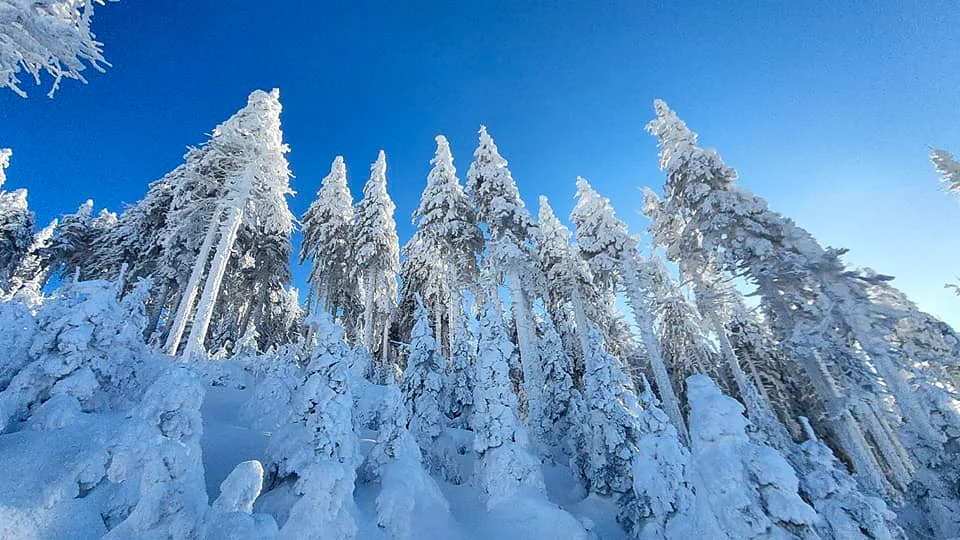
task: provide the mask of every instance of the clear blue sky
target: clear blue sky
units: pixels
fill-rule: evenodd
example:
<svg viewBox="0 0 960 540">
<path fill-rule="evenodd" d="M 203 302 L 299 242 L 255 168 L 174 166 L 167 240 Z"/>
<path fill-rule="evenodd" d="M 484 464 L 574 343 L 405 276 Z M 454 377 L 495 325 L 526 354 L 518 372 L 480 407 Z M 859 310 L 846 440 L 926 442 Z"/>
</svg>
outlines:
<svg viewBox="0 0 960 540">
<path fill-rule="evenodd" d="M 960 327 L 960 300 L 941 287 L 960 273 L 960 201 L 941 192 L 926 157 L 932 144 L 960 152 L 960 18 L 954 2 L 646 2 L 642 1 L 522 2 L 347 2 L 212 0 L 158 2 L 128 0 L 98 8 L 94 28 L 114 66 L 102 75 L 88 70 L 90 85 L 67 81 L 53 100 L 45 98 L 47 87 L 27 87 L 29 100 L 0 91 L 0 145 L 15 149 L 7 189 L 26 187 L 41 222 L 74 209 L 87 198 L 114 210 L 140 199 L 149 183 L 180 163 L 186 145 L 203 143 L 207 132 L 242 106 L 251 89 L 280 87 L 284 127 L 297 196 L 290 204 L 298 215 L 308 206 L 334 155 L 343 153 L 356 196 L 380 147 L 387 151 L 389 191 L 397 201 L 401 240 L 410 236 L 409 218 L 424 183 L 437 132 L 449 136 L 462 178 L 470 162 L 479 123 L 487 124 L 511 166 L 524 197 L 535 211 L 537 194 L 546 194 L 562 216 L 571 210 L 575 175 L 588 177 L 636 231 L 646 224 L 639 214 L 641 185 L 662 186 L 653 138 L 643 132 L 655 97 L 663 98 L 741 173 L 741 182 L 829 245 L 850 247 L 849 261 L 898 276 L 897 283 L 926 309 Z"/>
</svg>

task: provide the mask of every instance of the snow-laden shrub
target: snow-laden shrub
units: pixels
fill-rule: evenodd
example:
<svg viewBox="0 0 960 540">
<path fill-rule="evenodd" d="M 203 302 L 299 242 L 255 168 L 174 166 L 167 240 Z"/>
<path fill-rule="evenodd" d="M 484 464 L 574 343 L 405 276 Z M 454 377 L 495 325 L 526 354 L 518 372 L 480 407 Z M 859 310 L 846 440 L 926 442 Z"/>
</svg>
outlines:
<svg viewBox="0 0 960 540">
<path fill-rule="evenodd" d="M 200 410 L 204 395 L 204 388 L 198 376 L 188 368 L 175 366 L 170 368 L 148 388 L 139 407 L 134 410 L 121 435 L 107 471 L 107 479 L 114 483 L 128 482 L 132 485 L 138 484 L 138 498 L 128 514 L 106 536 L 111 539 L 144 538 L 190 538 L 198 536 L 207 510 L 207 499 L 200 445 L 203 425 Z"/>
<path fill-rule="evenodd" d="M 106 281 L 72 282 L 62 287 L 57 296 L 43 304 L 38 312 L 36 326 L 29 352 L 30 362 L 20 368 L 0 395 L 0 430 L 8 426 L 10 422 L 28 417 L 36 407 L 54 395 L 71 395 L 79 401 L 84 411 L 126 410 L 139 400 L 144 388 L 153 378 L 157 368 L 156 355 L 143 344 L 142 333 L 145 324 L 144 305 L 148 284 L 143 283 L 121 299 L 117 299 L 117 285 Z"/>
</svg>

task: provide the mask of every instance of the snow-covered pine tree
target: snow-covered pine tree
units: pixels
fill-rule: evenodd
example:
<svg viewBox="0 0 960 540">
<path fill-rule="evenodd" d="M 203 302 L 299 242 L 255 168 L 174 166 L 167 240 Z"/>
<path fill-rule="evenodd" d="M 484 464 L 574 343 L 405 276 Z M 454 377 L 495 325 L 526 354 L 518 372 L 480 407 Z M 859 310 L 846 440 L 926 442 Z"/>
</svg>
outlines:
<svg viewBox="0 0 960 540">
<path fill-rule="evenodd" d="M 474 403 L 470 424 L 474 434 L 474 447 L 479 459 L 476 471 L 477 481 L 489 509 L 514 497 L 526 494 L 541 495 L 545 493 L 545 485 L 539 461 L 530 453 L 527 435 L 518 417 L 518 407 L 517 397 L 512 390 L 509 374 L 509 358 L 513 352 L 513 345 L 506 338 L 498 299 L 488 299 L 483 309 L 479 323 L 480 341 L 478 356 L 475 364 Z"/>
<path fill-rule="evenodd" d="M 654 305 L 656 306 L 658 337 L 663 347 L 663 352 L 676 393 L 682 401 L 686 401 L 686 378 L 695 374 L 703 374 L 723 383 L 725 391 L 730 389 L 724 376 L 726 372 L 719 364 L 717 352 L 713 349 L 703 317 L 685 295 L 679 284 L 674 281 L 659 256 L 654 255 L 648 263 L 651 280 L 655 293 Z"/>
<path fill-rule="evenodd" d="M 726 395 L 705 375 L 694 375 L 687 379 L 690 410 L 690 424 L 693 476 L 699 503 L 707 505 L 712 509 L 723 535 L 731 539 L 788 537 L 797 538 L 817 538 L 814 526 L 817 520 L 816 512 L 798 494 L 799 482 L 795 472 L 785 458 L 770 447 L 751 442 L 745 431 L 748 424 L 741 404 Z"/>
<path fill-rule="evenodd" d="M 281 479 L 296 475 L 295 491 L 301 498 L 294 503 L 287 521 L 281 529 L 281 535 L 292 538 L 323 537 L 337 540 L 355 538 L 357 529 L 352 510 L 356 469 L 360 462 L 353 422 L 353 403 L 343 330 L 334 324 L 328 314 L 322 313 L 310 320 L 317 345 L 307 366 L 305 378 L 295 393 L 293 402 L 296 412 L 292 423 L 285 426 L 273 436 L 267 452 L 275 464 L 277 477 Z"/>
<path fill-rule="evenodd" d="M 44 261 L 50 274 L 58 274 L 62 277 L 74 276 L 78 271 L 82 279 L 94 277 L 87 267 L 95 267 L 95 252 L 102 243 L 103 236 L 117 224 L 116 215 L 103 209 L 95 218 L 93 212 L 94 204 L 92 200 L 88 200 L 73 213 L 62 216 L 44 252 Z"/>
<path fill-rule="evenodd" d="M 134 507 L 104 538 L 115 540 L 130 538 L 194 538 L 200 534 L 208 499 L 203 480 L 204 472 L 200 447 L 203 425 L 200 409 L 204 396 L 204 388 L 195 374 L 180 366 L 173 366 L 161 375 L 147 390 L 113 456 L 107 474 L 107 479 L 115 483 L 131 481 L 139 474 L 139 497 Z"/>
<path fill-rule="evenodd" d="M 392 316 L 397 300 L 397 276 L 399 269 L 399 244 L 394 217 L 395 206 L 386 189 L 386 154 L 381 150 L 376 161 L 371 166 L 371 174 L 363 189 L 363 197 L 356 206 L 353 234 L 355 259 L 362 277 L 363 295 L 363 342 L 371 352 L 379 352 L 375 370 L 376 376 L 382 380 L 392 377 L 393 368 L 389 359 L 388 334 Z"/>
<path fill-rule="evenodd" d="M 0 292 L 10 292 L 12 287 L 10 282 L 22 260 L 27 254 L 32 243 L 34 223 L 34 214 L 28 209 L 27 200 L 27 190 L 21 189 L 11 192 L 0 189 Z M 10 149 L 0 148 L 0 188 L 2 188 L 6 180 L 6 172 L 12 152 Z M 2 8 L 0 8 L 0 21 L 2 21 Z"/>
<path fill-rule="evenodd" d="M 549 314 L 545 312 L 538 315 L 537 320 L 539 354 L 543 365 L 544 380 L 543 391 L 543 407 L 539 418 L 531 418 L 530 424 L 531 428 L 540 432 L 539 438 L 548 443 L 549 447 L 558 448 L 569 455 L 573 455 L 576 443 L 582 436 L 579 432 L 582 428 L 584 403 L 582 395 L 574 383 L 574 366 L 570 355 L 565 351 L 559 334 Z"/>
<path fill-rule="evenodd" d="M 615 497 L 620 508 L 619 520 L 628 531 L 640 538 L 683 538 L 692 529 L 684 529 L 683 520 L 689 519 L 692 495 L 685 479 L 688 455 L 668 417 L 659 407 L 647 388 L 643 405 L 639 402 L 631 381 L 623 371 L 618 360 L 605 351 L 600 333 L 593 328 L 589 335 L 591 350 L 587 357 L 584 378 L 583 447 L 577 461 L 587 488 L 592 492 Z"/>
<path fill-rule="evenodd" d="M 381 489 L 376 501 L 378 525 L 398 540 L 420 538 L 427 534 L 441 533 L 442 522 L 450 520 L 448 504 L 435 480 L 424 469 L 421 451 L 414 437 L 407 428 L 410 418 L 401 393 L 395 385 L 388 385 L 383 391 L 383 401 L 379 415 L 381 427 L 377 436 L 377 441 L 368 456 L 365 466 L 380 481 Z"/>
<path fill-rule="evenodd" d="M 596 286 L 614 293 L 617 286 L 621 284 L 633 312 L 636 323 L 663 407 L 683 440 L 686 440 L 686 425 L 663 358 L 662 347 L 655 333 L 651 284 L 648 273 L 643 270 L 637 249 L 637 238 L 631 237 L 625 224 L 617 218 L 609 200 L 596 192 L 586 179 L 579 177 L 577 181 L 577 202 L 570 217 L 576 228 L 576 237 L 582 256 L 590 265 Z"/>
<path fill-rule="evenodd" d="M 400 317 L 411 319 L 415 294 L 420 294 L 432 316 L 433 325 L 438 344 L 449 355 L 462 312 L 460 305 L 462 290 L 477 290 L 478 258 L 483 248 L 483 236 L 477 224 L 475 211 L 465 194 L 456 173 L 448 141 L 442 134 L 436 138 L 437 147 L 419 204 L 412 217 L 418 229 L 404 248 L 405 259 L 401 269 L 402 284 Z M 413 320 L 403 325 L 408 329 Z"/>
<path fill-rule="evenodd" d="M 39 85 L 44 72 L 54 79 L 48 96 L 52 98 L 64 78 L 87 82 L 82 73 L 88 65 L 98 71 L 103 72 L 108 63 L 103 56 L 101 43 L 97 41 L 90 28 L 95 4 L 103 5 L 103 0 L 4 0 L 0 5 L 0 33 L 4 38 L 0 43 L 0 88 L 6 87 L 22 97 L 28 96 L 19 85 L 23 82 L 18 78 L 23 71 Z"/>
<path fill-rule="evenodd" d="M 43 255 L 49 247 L 53 235 L 58 224 L 58 220 L 54 219 L 45 227 L 36 233 L 31 244 L 11 279 L 9 288 L 12 295 L 19 298 L 29 305 L 40 305 L 42 294 L 42 290 L 50 276 L 49 269 L 44 263 Z"/>
<path fill-rule="evenodd" d="M 192 322 L 186 348 L 187 356 L 205 351 L 207 334 L 221 294 L 225 277 L 231 282 L 242 281 L 234 272 L 227 276 L 227 268 L 246 269 L 254 275 L 255 288 L 245 287 L 242 295 L 225 295 L 223 301 L 239 327 L 240 312 L 254 299 L 258 299 L 263 309 L 272 292 L 290 279 L 284 254 L 289 255 L 293 218 L 286 204 L 286 196 L 292 193 L 289 187 L 290 174 L 285 154 L 289 149 L 281 140 L 279 91 L 266 92 L 258 90 L 249 95 L 246 107 L 216 128 L 207 144 L 186 153 L 186 163 L 168 175 L 174 191 L 168 219 L 169 227 L 161 236 L 165 249 L 164 271 L 180 284 L 176 312 L 169 324 L 165 349 L 170 354 L 178 353 L 187 324 Z"/>
<path fill-rule="evenodd" d="M 312 312 L 320 307 L 343 322 L 345 328 L 353 328 L 359 309 L 359 286 L 357 264 L 352 252 L 352 223 L 354 216 L 353 201 L 347 182 L 347 171 L 342 156 L 337 156 L 332 163 L 330 172 L 322 181 L 322 186 L 317 193 L 316 198 L 302 218 L 303 239 L 299 259 L 301 264 L 308 259 L 312 261 L 311 271 L 308 280 L 310 287 L 308 310 Z"/>
<path fill-rule="evenodd" d="M 451 420 L 454 427 L 466 428 L 471 414 L 473 402 L 473 384 L 474 375 L 473 368 L 476 351 L 476 343 L 473 339 L 465 316 L 454 318 L 460 320 L 454 331 L 453 342 L 444 381 L 444 393 L 447 401 L 445 410 L 447 417 Z"/>
<path fill-rule="evenodd" d="M 428 311 L 417 297 L 416 319 L 411 338 L 409 354 L 401 383 L 404 402 L 410 422 L 409 427 L 426 458 L 428 467 L 433 471 L 440 472 L 444 471 L 444 456 L 440 454 L 440 446 L 438 442 L 445 426 L 445 417 L 442 411 L 444 361 L 430 327 Z"/>
<path fill-rule="evenodd" d="M 509 293 L 519 348 L 527 410 L 532 414 L 541 407 L 542 372 L 536 344 L 536 331 L 530 304 L 531 294 L 542 288 L 542 276 L 538 276 L 535 261 L 536 255 L 531 246 L 536 234 L 536 224 L 522 200 L 509 168 L 485 126 L 480 126 L 479 143 L 467 175 L 467 193 L 477 209 L 478 220 L 487 226 L 487 264 L 494 274 L 489 277 L 498 284 L 505 280 Z"/>
<path fill-rule="evenodd" d="M 590 320 L 599 325 L 603 324 L 601 306 L 605 301 L 594 286 L 592 276 L 586 263 L 570 244 L 570 231 L 556 216 L 546 197 L 541 196 L 539 203 L 537 249 L 540 267 L 546 278 L 547 297 L 546 302 L 547 311 L 554 321 L 568 321 L 572 318 L 573 328 L 580 351 L 575 357 L 582 363 L 589 350 L 589 336 Z"/>
<path fill-rule="evenodd" d="M 737 173 L 723 163 L 716 152 L 698 147 L 697 138 L 664 102 L 656 101 L 657 118 L 647 127 L 660 141 L 661 167 L 667 174 L 663 211 L 674 218 L 680 230 L 676 246 L 667 251 L 673 257 L 713 260 L 724 271 L 732 275 L 743 275 L 756 284 L 768 322 L 796 359 L 800 361 L 830 417 L 830 430 L 866 486 L 873 490 L 902 489 L 912 467 L 897 448 L 902 446 L 885 424 L 876 395 L 881 390 L 875 373 L 868 367 L 864 352 L 889 388 L 908 424 L 929 435 L 929 420 L 919 413 L 915 398 L 904 391 L 903 377 L 891 366 L 888 352 L 878 345 L 878 336 L 862 313 L 864 303 L 857 278 L 846 272 L 839 258 L 843 251 L 822 249 L 808 233 L 780 215 L 768 210 L 763 200 L 732 184 Z M 866 433 L 876 444 L 868 444 Z"/>
</svg>

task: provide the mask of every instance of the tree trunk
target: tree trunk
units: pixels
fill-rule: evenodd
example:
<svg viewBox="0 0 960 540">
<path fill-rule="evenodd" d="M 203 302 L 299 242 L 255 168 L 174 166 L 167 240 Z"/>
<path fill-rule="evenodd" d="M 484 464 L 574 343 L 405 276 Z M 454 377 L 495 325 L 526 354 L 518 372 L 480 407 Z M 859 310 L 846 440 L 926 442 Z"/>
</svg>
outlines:
<svg viewBox="0 0 960 540">
<path fill-rule="evenodd" d="M 679 401 L 673 388 L 671 380 L 663 359 L 661 346 L 657 337 L 654 332 L 653 319 L 651 307 L 641 291 L 639 269 L 633 254 L 629 254 L 622 260 L 624 283 L 627 297 L 635 318 L 641 339 L 646 350 L 655 382 L 660 394 L 660 399 L 665 412 L 675 427 L 682 442 L 689 445 L 689 437 L 687 427 L 680 410 Z"/>
<path fill-rule="evenodd" d="M 365 289 L 364 316 L 364 336 L 363 343 L 372 355 L 374 351 L 373 343 L 375 334 L 374 321 L 374 305 L 376 285 L 376 273 L 372 270 L 367 270 L 364 281 Z"/>
<path fill-rule="evenodd" d="M 171 324 L 163 350 L 170 355 L 176 355 L 185 330 L 190 313 L 193 309 L 200 286 L 200 282 L 210 257 L 210 252 L 219 227 L 219 223 L 223 210 L 218 206 L 212 217 L 189 278 L 185 291 L 181 296 L 176 314 Z"/>
<path fill-rule="evenodd" d="M 580 292 L 580 287 L 576 284 L 572 287 L 571 294 L 571 304 L 574 316 L 574 320 L 576 327 L 576 332 L 581 352 L 581 357 L 585 362 L 590 350 L 590 341 L 589 334 L 591 331 L 591 326 L 587 317 Z"/>
<path fill-rule="evenodd" d="M 204 343 L 231 253 L 242 219 L 242 205 L 246 202 L 244 198 L 239 201 L 237 206 L 230 207 L 226 211 L 226 220 L 221 224 L 220 238 L 204 287 L 197 309 L 196 316 L 187 341 L 185 356 L 189 358 L 204 351 Z"/>
<path fill-rule="evenodd" d="M 528 422 L 532 417 L 538 420 L 542 411 L 541 400 L 543 378 L 536 338 L 536 331 L 532 324 L 532 317 L 523 292 L 520 279 L 516 270 L 510 270 L 507 275 L 508 284 L 511 300 L 511 305 L 517 330 L 517 337 L 521 364 L 524 380 L 524 389 L 527 399 Z"/>
</svg>

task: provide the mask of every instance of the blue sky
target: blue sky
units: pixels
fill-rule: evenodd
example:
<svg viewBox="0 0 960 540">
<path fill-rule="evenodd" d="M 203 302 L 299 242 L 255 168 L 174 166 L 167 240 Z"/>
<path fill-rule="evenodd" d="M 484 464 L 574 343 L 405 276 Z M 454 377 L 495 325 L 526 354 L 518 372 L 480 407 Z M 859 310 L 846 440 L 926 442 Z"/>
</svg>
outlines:
<svg viewBox="0 0 960 540">
<path fill-rule="evenodd" d="M 926 157 L 932 144 L 960 152 L 960 17 L 953 2 L 677 2 L 613 1 L 404 3 L 211 0 L 160 2 L 126 0 L 99 8 L 93 25 L 113 66 L 105 75 L 89 71 L 89 85 L 67 81 L 53 100 L 45 98 L 47 87 L 27 87 L 29 100 L 0 91 L 0 145 L 15 149 L 7 189 L 26 187 L 41 223 L 73 209 L 88 198 L 115 211 L 141 198 L 148 183 L 178 165 L 187 145 L 201 143 L 212 128 L 242 106 L 251 89 L 280 87 L 284 128 L 297 196 L 290 202 L 294 212 L 303 213 L 335 155 L 344 154 L 356 196 L 380 147 L 387 151 L 389 191 L 397 203 L 401 240 L 410 235 L 409 219 L 425 180 L 437 132 L 448 135 L 462 178 L 470 162 L 479 123 L 486 123 L 508 161 L 525 199 L 535 208 L 537 194 L 546 194 L 561 216 L 570 212 L 576 175 L 588 177 L 636 231 L 646 225 L 640 214 L 640 186 L 662 187 L 654 140 L 641 129 L 652 116 L 652 99 L 662 97 L 741 174 L 741 182 L 829 245 L 850 247 L 849 262 L 897 276 L 896 283 L 924 308 L 960 327 L 960 301 L 941 286 L 960 274 L 960 201 L 941 192 Z"/>
</svg>

